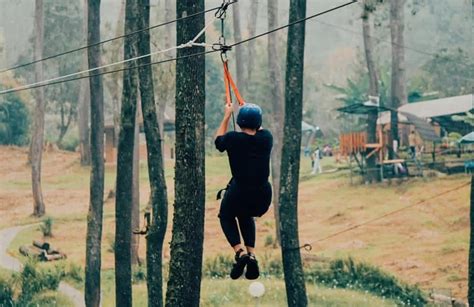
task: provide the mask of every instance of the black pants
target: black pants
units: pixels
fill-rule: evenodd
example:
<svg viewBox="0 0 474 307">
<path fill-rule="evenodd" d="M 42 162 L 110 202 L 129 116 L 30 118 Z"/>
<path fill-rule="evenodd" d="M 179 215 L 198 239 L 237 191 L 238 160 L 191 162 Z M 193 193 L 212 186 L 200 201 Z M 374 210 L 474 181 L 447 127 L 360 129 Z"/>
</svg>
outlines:
<svg viewBox="0 0 474 307">
<path fill-rule="evenodd" d="M 240 185 L 236 182 L 232 181 L 229 187 L 226 191 L 222 200 L 219 215 L 221 227 L 229 243 L 232 247 L 241 243 L 240 239 L 239 228 L 246 246 L 255 247 L 256 227 L 254 217 L 259 217 L 268 211 L 272 197 L 272 189 L 269 181 L 257 187 L 251 187 Z"/>
</svg>

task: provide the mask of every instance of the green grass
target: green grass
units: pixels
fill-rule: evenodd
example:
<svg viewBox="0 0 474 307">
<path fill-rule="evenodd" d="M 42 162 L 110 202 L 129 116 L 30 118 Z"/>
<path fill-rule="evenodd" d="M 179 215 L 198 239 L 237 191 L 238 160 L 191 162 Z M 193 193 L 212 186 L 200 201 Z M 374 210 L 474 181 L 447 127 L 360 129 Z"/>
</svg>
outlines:
<svg viewBox="0 0 474 307">
<path fill-rule="evenodd" d="M 246 280 L 240 280 L 234 281 L 227 279 L 204 279 L 202 286 L 202 291 L 201 306 L 249 306 L 256 305 L 257 301 L 249 295 L 248 288 L 251 282 Z M 310 306 L 397 306 L 394 302 L 381 299 L 365 293 L 351 290 L 331 289 L 320 286 L 316 284 L 307 283 L 307 293 Z M 259 301 L 259 306 L 287 306 L 285 286 L 283 281 L 277 279 L 269 278 L 258 280 L 263 283 L 266 289 L 264 296 Z"/>
<path fill-rule="evenodd" d="M 211 279 L 206 278 L 202 280 L 201 291 L 201 306 L 227 306 L 231 307 L 238 306 L 251 306 L 256 305 L 257 301 L 249 295 L 248 288 L 251 282 L 247 280 Z M 308 297 L 310 306 L 351 306 L 355 307 L 376 306 L 396 306 L 395 302 L 376 297 L 369 294 L 357 291 L 341 289 L 332 289 L 320 286 L 316 284 L 308 283 L 307 288 Z M 281 280 L 271 278 L 265 279 L 258 279 L 263 283 L 266 289 L 265 295 L 259 301 L 259 306 L 266 306 L 270 307 L 281 306 L 287 306 L 284 282 Z M 103 290 L 104 296 L 103 307 L 115 306 L 114 291 L 114 282 L 113 271 L 108 271 L 103 273 Z M 146 286 L 145 282 L 133 286 L 133 306 L 147 306 Z"/>
</svg>

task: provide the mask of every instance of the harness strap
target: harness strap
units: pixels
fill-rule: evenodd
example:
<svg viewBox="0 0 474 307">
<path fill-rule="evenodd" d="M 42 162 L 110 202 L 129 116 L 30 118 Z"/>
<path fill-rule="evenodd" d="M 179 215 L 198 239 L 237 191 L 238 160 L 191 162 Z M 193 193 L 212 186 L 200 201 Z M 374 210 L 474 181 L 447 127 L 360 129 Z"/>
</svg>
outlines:
<svg viewBox="0 0 474 307">
<path fill-rule="evenodd" d="M 244 106 L 245 102 L 240 93 L 230 73 L 228 66 L 228 61 L 224 61 L 223 63 L 224 69 L 224 79 L 226 87 L 226 102 L 228 105 L 231 104 L 230 90 L 230 86 L 231 87 L 238 102 L 240 106 Z"/>
<path fill-rule="evenodd" d="M 224 63 L 223 61 L 224 73 L 224 82 L 225 86 L 226 102 L 227 105 L 230 106 L 232 105 L 232 100 L 230 90 L 228 75 L 227 76 L 228 69 L 226 69 L 228 64 L 227 65 L 227 61 L 225 61 Z"/>
<path fill-rule="evenodd" d="M 222 198 L 222 194 L 223 192 L 228 190 L 231 184 L 232 180 L 233 179 L 231 179 L 225 188 L 222 189 L 218 191 L 216 198 L 216 200 L 220 200 Z"/>
</svg>

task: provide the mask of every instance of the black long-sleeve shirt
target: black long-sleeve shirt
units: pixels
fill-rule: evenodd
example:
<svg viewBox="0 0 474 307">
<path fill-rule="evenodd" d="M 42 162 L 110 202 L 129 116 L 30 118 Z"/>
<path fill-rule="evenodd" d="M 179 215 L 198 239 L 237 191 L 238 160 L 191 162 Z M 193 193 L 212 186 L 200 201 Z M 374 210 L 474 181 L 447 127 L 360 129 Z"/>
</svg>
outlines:
<svg viewBox="0 0 474 307">
<path fill-rule="evenodd" d="M 222 136 L 217 137 L 215 141 L 216 148 L 221 152 L 227 151 L 232 174 L 233 178 L 238 184 L 248 186 L 259 186 L 267 182 L 270 172 L 270 156 L 273 144 L 273 139 L 272 134 L 267 130 L 263 129 L 257 131 L 255 135 L 251 135 L 241 132 L 229 132 Z"/>
</svg>

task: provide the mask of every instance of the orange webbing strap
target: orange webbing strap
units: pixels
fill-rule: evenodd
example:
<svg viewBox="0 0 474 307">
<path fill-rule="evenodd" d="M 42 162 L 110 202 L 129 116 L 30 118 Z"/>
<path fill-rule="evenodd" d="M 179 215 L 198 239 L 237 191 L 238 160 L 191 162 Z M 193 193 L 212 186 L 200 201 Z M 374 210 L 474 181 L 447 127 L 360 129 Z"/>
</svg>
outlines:
<svg viewBox="0 0 474 307">
<path fill-rule="evenodd" d="M 232 102 L 231 97 L 230 88 L 231 87 L 234 92 L 235 95 L 240 106 L 243 106 L 245 103 L 237 87 L 232 78 L 228 68 L 228 63 L 229 62 L 225 61 L 223 67 L 224 65 L 224 79 L 226 90 L 226 102 L 229 106 Z"/>
<path fill-rule="evenodd" d="M 223 62 L 224 72 L 224 80 L 226 96 L 226 104 L 229 106 L 233 105 L 232 104 L 232 102 L 230 90 L 228 77 L 227 72 L 228 71 L 227 66 L 227 61 L 225 62 Z"/>
</svg>

